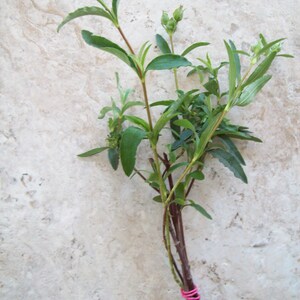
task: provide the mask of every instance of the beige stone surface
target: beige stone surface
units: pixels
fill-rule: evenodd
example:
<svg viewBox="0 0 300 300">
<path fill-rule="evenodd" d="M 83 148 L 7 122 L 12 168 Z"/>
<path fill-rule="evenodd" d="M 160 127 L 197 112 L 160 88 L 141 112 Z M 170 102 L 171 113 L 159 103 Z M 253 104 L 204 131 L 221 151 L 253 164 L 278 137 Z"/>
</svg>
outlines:
<svg viewBox="0 0 300 300">
<path fill-rule="evenodd" d="M 110 96 L 116 96 L 114 72 L 119 71 L 124 86 L 136 88 L 135 99 L 141 99 L 141 91 L 137 80 L 125 64 L 120 63 L 112 56 L 85 45 L 80 36 L 80 29 L 87 29 L 123 44 L 118 35 L 106 20 L 90 17 L 75 21 L 57 34 L 56 27 L 64 15 L 80 6 L 97 5 L 97 1 L 14 0 L 2 0 L 0 4 L 1 28 L 1 133 L 0 137 L 1 147 L 0 167 L 1 178 L 0 227 L 0 300 L 125 300 L 129 299 L 164 300 L 180 299 L 179 291 L 171 276 L 161 237 L 162 207 L 150 200 L 154 194 L 136 177 L 129 181 L 120 171 L 112 172 L 104 153 L 88 159 L 78 159 L 76 154 L 104 143 L 107 132 L 106 122 L 96 120 L 100 108 L 110 103 Z M 120 1 L 120 20 L 135 49 L 148 39 L 154 44 L 154 34 L 163 32 L 160 26 L 161 10 L 174 10 L 181 2 L 186 8 L 184 21 L 175 38 L 176 48 L 180 50 L 190 43 L 204 40 L 212 43 L 208 50 L 215 61 L 227 59 L 223 39 L 233 39 L 239 47 L 246 49 L 262 31 L 270 40 L 286 36 L 285 51 L 296 56 L 294 60 L 278 59 L 272 67 L 273 80 L 251 106 L 233 110 L 230 115 L 235 122 L 248 125 L 265 143 L 261 144 L 239 142 L 247 163 L 248 186 L 234 177 L 215 160 L 210 159 L 205 169 L 206 181 L 198 184 L 192 195 L 212 213 L 213 220 L 209 222 L 193 211 L 186 210 L 184 216 L 193 273 L 204 300 L 285 300 L 300 299 L 299 158 L 299 73 L 300 41 L 299 2 L 295 0 L 211 1 L 129 1 Z M 170 72 L 151 73 L 149 80 L 150 100 L 163 99 L 174 96 L 174 85 Z M 143 158 L 149 154 L 144 144 L 139 154 L 139 166 L 144 166 Z M 206 51 L 201 49 L 191 57 L 203 56 Z M 185 72 L 181 70 L 179 75 L 181 82 L 185 79 Z"/>
</svg>

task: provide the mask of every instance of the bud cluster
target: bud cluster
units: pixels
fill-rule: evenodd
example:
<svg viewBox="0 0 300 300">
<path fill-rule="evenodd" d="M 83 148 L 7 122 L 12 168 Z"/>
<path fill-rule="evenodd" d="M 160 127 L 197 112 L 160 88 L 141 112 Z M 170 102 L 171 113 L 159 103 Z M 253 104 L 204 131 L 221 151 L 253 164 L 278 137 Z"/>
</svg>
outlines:
<svg viewBox="0 0 300 300">
<path fill-rule="evenodd" d="M 161 23 L 164 28 L 169 35 L 174 35 L 172 34 L 176 31 L 177 25 L 183 18 L 183 6 L 178 7 L 173 13 L 173 16 L 170 18 L 167 12 L 163 11 L 161 19 Z"/>
</svg>

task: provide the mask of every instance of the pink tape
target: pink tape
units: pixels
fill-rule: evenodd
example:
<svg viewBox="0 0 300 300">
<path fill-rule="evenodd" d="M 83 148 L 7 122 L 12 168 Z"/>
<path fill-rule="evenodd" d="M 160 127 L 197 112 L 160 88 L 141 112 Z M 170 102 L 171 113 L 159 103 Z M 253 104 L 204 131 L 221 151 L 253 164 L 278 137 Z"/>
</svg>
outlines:
<svg viewBox="0 0 300 300">
<path fill-rule="evenodd" d="M 194 289 L 190 291 L 183 291 L 185 290 L 181 289 L 181 294 L 184 299 L 189 300 L 200 300 L 200 295 L 198 291 L 198 289 L 195 285 L 194 288 Z"/>
</svg>

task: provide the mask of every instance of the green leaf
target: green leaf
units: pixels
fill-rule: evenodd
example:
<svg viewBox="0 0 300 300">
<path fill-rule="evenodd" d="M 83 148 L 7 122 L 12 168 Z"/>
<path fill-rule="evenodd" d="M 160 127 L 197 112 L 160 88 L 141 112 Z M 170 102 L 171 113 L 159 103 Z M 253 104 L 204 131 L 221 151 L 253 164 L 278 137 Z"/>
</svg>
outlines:
<svg viewBox="0 0 300 300">
<path fill-rule="evenodd" d="M 132 107 L 137 106 L 145 106 L 144 102 L 140 101 L 130 101 L 126 103 L 122 108 L 121 113 L 123 114 L 127 110 Z"/>
<path fill-rule="evenodd" d="M 108 151 L 108 158 L 111 165 L 114 170 L 117 170 L 119 163 L 119 153 L 118 149 L 114 148 L 110 148 Z"/>
<path fill-rule="evenodd" d="M 199 170 L 196 170 L 194 171 L 190 173 L 189 173 L 187 177 L 192 178 L 198 180 L 204 180 L 205 177 L 203 173 Z"/>
<path fill-rule="evenodd" d="M 157 140 L 160 132 L 169 121 L 178 114 L 178 110 L 179 108 L 182 104 L 185 101 L 194 93 L 199 90 L 191 90 L 185 94 L 181 95 L 178 100 L 174 101 L 170 107 L 162 114 L 156 123 L 153 129 L 153 136 L 156 143 Z"/>
<path fill-rule="evenodd" d="M 184 202 L 185 197 L 185 187 L 183 182 L 180 182 L 175 191 L 176 198 L 182 199 Z M 182 203 L 184 204 L 186 203 Z"/>
<path fill-rule="evenodd" d="M 187 48 L 182 52 L 181 56 L 185 56 L 186 55 L 193 50 L 199 47 L 206 46 L 210 44 L 211 43 L 205 42 L 198 42 L 193 44 Z"/>
<path fill-rule="evenodd" d="M 169 106 L 175 101 L 173 100 L 160 100 L 162 101 L 157 101 L 150 104 L 151 107 L 160 106 Z"/>
<path fill-rule="evenodd" d="M 179 55 L 171 54 L 164 54 L 153 59 L 148 65 L 146 69 L 146 72 L 150 70 L 164 70 L 176 68 L 183 67 L 191 66 L 191 63 L 185 58 Z"/>
<path fill-rule="evenodd" d="M 214 96 L 219 96 L 219 84 L 217 80 L 213 78 L 211 78 L 208 82 L 203 85 L 207 91 L 211 94 L 216 95 Z"/>
<path fill-rule="evenodd" d="M 156 41 L 157 45 L 163 54 L 166 54 L 171 53 L 170 47 L 169 46 L 167 42 L 161 35 L 157 34 L 156 35 Z"/>
<path fill-rule="evenodd" d="M 182 198 L 177 198 L 176 196 L 175 201 L 175 202 L 181 206 L 184 206 L 185 204 L 185 200 Z"/>
<path fill-rule="evenodd" d="M 285 40 L 285 38 L 281 38 L 281 39 L 276 40 L 267 44 L 261 49 L 260 49 L 256 55 L 257 55 L 257 56 L 262 54 L 266 52 L 273 46 L 278 43 L 284 40 Z"/>
<path fill-rule="evenodd" d="M 278 56 L 277 54 L 277 58 L 279 56 L 280 57 L 293 58 L 294 58 L 294 56 L 289 54 L 279 54 Z"/>
<path fill-rule="evenodd" d="M 232 42 L 234 41 L 229 40 L 230 45 L 233 52 L 235 62 L 236 70 L 236 76 L 239 82 L 241 79 L 241 68 L 239 56 L 237 52 L 237 50 L 234 43 Z"/>
<path fill-rule="evenodd" d="M 64 19 L 59 25 L 57 29 L 57 32 L 59 32 L 62 27 L 67 23 L 76 18 L 89 15 L 94 15 L 104 17 L 112 21 L 113 21 L 112 18 L 108 12 L 107 13 L 104 9 L 97 7 L 93 6 L 91 7 L 86 7 L 80 8 L 73 12 L 67 15 Z"/>
<path fill-rule="evenodd" d="M 223 129 L 219 129 L 221 130 L 216 131 L 214 135 L 215 136 L 220 136 L 224 135 L 228 136 L 232 138 L 244 140 L 255 141 L 253 142 L 258 142 L 262 143 L 262 140 L 247 133 L 239 131 L 229 130 Z"/>
<path fill-rule="evenodd" d="M 229 100 L 231 100 L 235 90 L 236 84 L 237 73 L 236 72 L 237 68 L 235 59 L 234 52 L 226 41 L 224 41 L 227 51 L 229 59 Z"/>
<path fill-rule="evenodd" d="M 175 171 L 175 170 L 184 166 L 186 166 L 190 163 L 186 162 L 182 162 L 175 164 L 171 166 L 164 176 L 164 178 L 166 178 Z"/>
<path fill-rule="evenodd" d="M 251 103 L 254 98 L 257 94 L 263 87 L 271 78 L 273 76 L 269 75 L 264 75 L 252 83 L 246 86 L 243 91 L 242 93 L 235 103 L 235 105 L 240 106 L 245 106 Z"/>
<path fill-rule="evenodd" d="M 207 121 L 207 125 L 203 132 L 201 134 L 199 141 L 196 145 L 195 153 L 194 154 L 194 158 L 198 159 L 203 153 L 205 149 L 207 144 L 210 140 L 214 132 L 217 128 L 216 128 L 220 121 L 220 117 L 221 119 L 223 115 L 220 111 L 217 115 L 209 117 L 209 118 Z"/>
<path fill-rule="evenodd" d="M 189 120 L 185 119 L 179 119 L 173 122 L 174 124 L 184 128 L 187 129 L 189 129 L 193 131 L 194 132 L 195 132 L 195 128 L 194 126 Z"/>
<path fill-rule="evenodd" d="M 152 198 L 152 200 L 156 201 L 154 202 L 162 203 L 162 200 L 161 195 L 158 195 Z"/>
<path fill-rule="evenodd" d="M 103 119 L 108 112 L 113 110 L 113 108 L 111 107 L 105 106 L 107 107 L 102 108 L 98 117 L 98 119 Z"/>
<path fill-rule="evenodd" d="M 140 59 L 141 65 L 144 67 L 146 56 L 147 56 L 148 52 L 152 45 L 150 43 L 143 52 Z"/>
<path fill-rule="evenodd" d="M 134 63 L 126 51 L 116 44 L 105 38 L 100 36 L 97 36 L 90 32 L 85 30 L 82 30 L 82 36 L 85 42 L 89 45 L 95 47 L 112 54 L 116 56 L 127 64 L 131 67 L 136 70 Z"/>
<path fill-rule="evenodd" d="M 235 50 L 236 53 L 243 55 L 249 56 L 251 55 L 247 52 L 242 50 Z"/>
<path fill-rule="evenodd" d="M 120 146 L 120 153 L 122 166 L 124 171 L 127 176 L 130 176 L 134 168 L 136 159 L 136 155 L 137 149 L 142 140 L 146 137 L 146 132 L 136 127 L 131 126 L 126 129 L 122 134 L 122 136 Z"/>
<path fill-rule="evenodd" d="M 224 145 L 226 146 L 228 152 L 230 152 L 237 160 L 240 164 L 245 166 L 246 165 L 244 160 L 242 156 L 234 143 L 228 136 L 222 135 L 223 136 L 219 136 L 219 137 Z"/>
<path fill-rule="evenodd" d="M 102 152 L 107 149 L 109 148 L 107 147 L 102 147 L 100 148 L 96 148 L 80 154 L 77 156 L 82 157 L 88 157 Z"/>
<path fill-rule="evenodd" d="M 149 125 L 146 121 L 139 117 L 135 116 L 125 116 L 125 119 L 133 123 L 134 124 L 139 125 L 137 126 L 141 127 L 147 131 L 147 132 L 151 130 L 150 129 Z"/>
<path fill-rule="evenodd" d="M 230 153 L 222 149 L 216 149 L 212 151 L 211 150 L 211 154 L 221 162 L 224 166 L 228 168 L 233 172 L 234 176 L 240 179 L 245 183 L 247 183 L 247 178 L 242 167 L 236 158 Z"/>
<path fill-rule="evenodd" d="M 242 86 L 243 88 L 248 85 L 255 81 L 261 77 L 267 72 L 276 56 L 276 52 L 273 52 L 263 60 L 257 67 L 253 72 Z"/>
<path fill-rule="evenodd" d="M 209 219 L 212 220 L 212 218 L 210 214 L 200 205 L 196 203 L 192 200 L 187 200 L 191 203 L 188 205 L 194 208 L 204 216 Z"/>
<path fill-rule="evenodd" d="M 118 10 L 119 0 L 113 0 L 112 3 L 112 10 L 116 18 L 118 18 Z"/>
</svg>

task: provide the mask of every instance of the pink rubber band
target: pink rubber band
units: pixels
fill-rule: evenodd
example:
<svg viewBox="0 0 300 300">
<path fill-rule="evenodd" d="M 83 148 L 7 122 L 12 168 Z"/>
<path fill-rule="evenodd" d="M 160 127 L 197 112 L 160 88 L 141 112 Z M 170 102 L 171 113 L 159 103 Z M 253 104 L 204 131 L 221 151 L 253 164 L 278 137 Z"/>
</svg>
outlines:
<svg viewBox="0 0 300 300">
<path fill-rule="evenodd" d="M 198 291 L 198 289 L 195 285 L 194 288 L 194 289 L 190 291 L 183 291 L 185 290 L 181 289 L 181 294 L 184 299 L 189 300 L 200 300 L 200 295 Z M 196 294 L 198 296 L 193 296 Z"/>
</svg>

